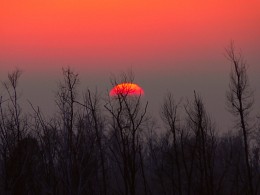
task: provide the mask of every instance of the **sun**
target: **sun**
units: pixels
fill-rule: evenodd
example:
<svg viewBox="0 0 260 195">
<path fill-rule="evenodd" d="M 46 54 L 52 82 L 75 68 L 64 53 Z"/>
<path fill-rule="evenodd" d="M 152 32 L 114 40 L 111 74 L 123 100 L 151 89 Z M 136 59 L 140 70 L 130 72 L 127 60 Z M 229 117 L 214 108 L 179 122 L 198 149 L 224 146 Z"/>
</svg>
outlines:
<svg viewBox="0 0 260 195">
<path fill-rule="evenodd" d="M 132 83 L 122 83 L 120 84 L 119 84 L 112 88 L 109 94 L 111 97 L 119 95 L 123 95 L 136 96 L 140 96 L 144 95 L 144 91 L 139 85 Z"/>
</svg>

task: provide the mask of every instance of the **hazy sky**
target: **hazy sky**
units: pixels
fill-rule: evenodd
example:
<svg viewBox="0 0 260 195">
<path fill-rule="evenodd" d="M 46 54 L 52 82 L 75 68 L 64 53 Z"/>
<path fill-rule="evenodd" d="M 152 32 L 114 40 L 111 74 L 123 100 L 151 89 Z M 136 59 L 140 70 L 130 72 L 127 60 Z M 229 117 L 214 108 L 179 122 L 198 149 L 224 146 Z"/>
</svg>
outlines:
<svg viewBox="0 0 260 195">
<path fill-rule="evenodd" d="M 46 108 L 47 102 L 53 98 L 56 83 L 60 77 L 61 67 L 70 65 L 75 71 L 80 73 L 82 87 L 95 87 L 104 92 L 110 88 L 109 77 L 113 74 L 132 69 L 136 76 L 136 82 L 145 90 L 145 97 L 149 100 L 151 109 L 157 110 L 166 92 L 171 91 L 177 99 L 181 97 L 191 97 L 195 88 L 202 95 L 210 112 L 218 123 L 227 123 L 229 114 L 219 114 L 225 112 L 225 93 L 227 89 L 230 66 L 224 55 L 225 49 L 231 40 L 234 40 L 238 50 L 241 50 L 249 66 L 249 74 L 252 87 L 255 91 L 256 103 L 260 97 L 259 93 L 260 73 L 260 0 L 122 0 L 1 0 L 0 7 L 0 80 L 5 80 L 7 72 L 17 67 L 23 70 L 23 76 L 20 83 L 25 97 L 31 98 L 32 102 Z M 259 102 L 256 107 L 260 113 Z"/>
</svg>

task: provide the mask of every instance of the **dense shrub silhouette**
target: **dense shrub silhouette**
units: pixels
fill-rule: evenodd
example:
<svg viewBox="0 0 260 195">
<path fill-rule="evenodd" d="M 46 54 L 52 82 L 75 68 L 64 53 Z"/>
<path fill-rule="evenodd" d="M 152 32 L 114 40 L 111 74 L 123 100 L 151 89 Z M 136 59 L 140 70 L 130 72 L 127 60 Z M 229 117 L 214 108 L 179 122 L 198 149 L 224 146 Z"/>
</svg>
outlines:
<svg viewBox="0 0 260 195">
<path fill-rule="evenodd" d="M 41 163 L 41 156 L 40 151 L 37 140 L 31 137 L 27 137 L 19 141 L 17 145 L 11 153 L 10 158 L 7 163 L 7 172 L 9 184 L 11 188 L 11 194 L 40 194 L 42 174 L 41 171 L 42 170 Z"/>
</svg>

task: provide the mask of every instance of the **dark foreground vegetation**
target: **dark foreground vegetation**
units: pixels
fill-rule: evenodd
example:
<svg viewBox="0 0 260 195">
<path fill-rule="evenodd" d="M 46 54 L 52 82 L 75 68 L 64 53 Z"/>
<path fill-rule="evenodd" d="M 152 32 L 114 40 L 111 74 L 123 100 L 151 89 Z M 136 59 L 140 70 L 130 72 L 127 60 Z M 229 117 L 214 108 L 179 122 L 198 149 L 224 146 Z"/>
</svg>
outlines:
<svg viewBox="0 0 260 195">
<path fill-rule="evenodd" d="M 227 107 L 236 120 L 234 131 L 219 135 L 205 108 L 201 97 L 195 91 L 193 98 L 185 102 L 176 101 L 171 94 L 166 95 L 160 113 L 163 124 L 160 128 L 147 113 L 148 104 L 139 96 L 130 96 L 126 93 L 120 93 L 114 97 L 99 97 L 97 92 L 86 90 L 84 97 L 80 97 L 78 75 L 69 68 L 63 69 L 63 79 L 58 86 L 55 100 L 58 110 L 54 116 L 46 118 L 38 107 L 29 103 L 32 109 L 31 113 L 23 112 L 20 105 L 18 83 L 21 72 L 17 70 L 9 74 L 0 94 L 0 194 L 55 194 L 126 195 L 142 194 L 146 195 L 195 194 L 201 195 L 228 194 L 260 194 L 259 186 L 260 182 L 260 166 L 259 161 L 260 135 L 259 119 L 249 114 L 253 104 L 253 94 L 250 89 L 247 76 L 246 65 L 242 57 L 236 53 L 232 44 L 227 50 L 227 57 L 232 62 L 232 67 L 227 95 Z M 112 85 L 123 82 L 133 82 L 133 75 L 125 74 L 118 79 L 112 79 Z"/>
</svg>

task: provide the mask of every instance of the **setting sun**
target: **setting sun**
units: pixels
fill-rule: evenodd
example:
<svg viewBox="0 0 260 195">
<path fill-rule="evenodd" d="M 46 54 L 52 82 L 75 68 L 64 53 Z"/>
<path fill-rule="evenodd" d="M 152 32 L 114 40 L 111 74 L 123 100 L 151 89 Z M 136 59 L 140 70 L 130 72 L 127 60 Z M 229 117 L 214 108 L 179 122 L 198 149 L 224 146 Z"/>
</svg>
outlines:
<svg viewBox="0 0 260 195">
<path fill-rule="evenodd" d="M 110 92 L 110 96 L 116 96 L 120 94 L 123 95 L 137 96 L 141 95 L 140 96 L 144 94 L 144 92 L 142 88 L 136 84 L 132 83 L 123 83 L 116 85 Z"/>
</svg>

